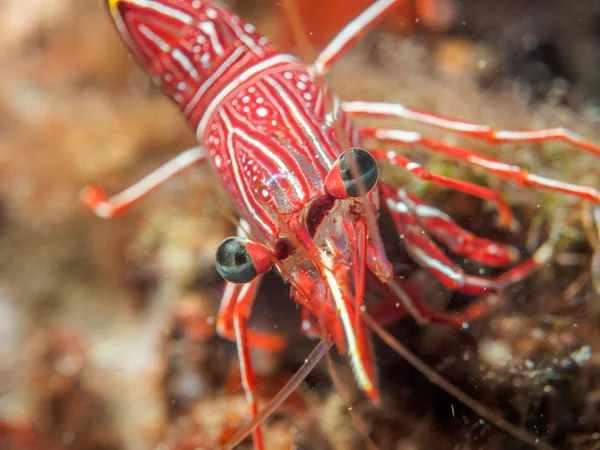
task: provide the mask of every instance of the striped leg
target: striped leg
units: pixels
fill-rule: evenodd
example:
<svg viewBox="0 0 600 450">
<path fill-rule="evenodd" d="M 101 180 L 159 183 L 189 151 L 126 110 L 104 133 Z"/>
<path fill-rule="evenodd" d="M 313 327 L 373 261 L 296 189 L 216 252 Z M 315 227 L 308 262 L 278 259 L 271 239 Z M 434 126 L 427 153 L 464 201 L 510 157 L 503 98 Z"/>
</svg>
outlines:
<svg viewBox="0 0 600 450">
<path fill-rule="evenodd" d="M 461 227 L 448 215 L 401 189 L 397 189 L 384 183 L 380 183 L 380 192 L 392 214 L 407 215 L 414 215 L 424 230 L 456 254 L 463 255 L 477 262 L 490 267 L 503 267 L 511 265 L 520 259 L 519 251 L 514 247 L 478 237 Z"/>
<path fill-rule="evenodd" d="M 260 283 L 259 278 L 245 285 L 242 285 L 226 282 L 225 287 L 217 320 L 217 330 L 220 336 L 229 340 L 236 342 L 235 326 L 234 319 L 236 312 L 236 308 L 245 307 L 244 314 L 250 315 L 252 304 Z M 256 331 L 247 331 L 247 339 L 250 347 L 275 353 L 283 350 L 286 344 L 285 339 L 280 335 Z M 246 303 L 239 304 L 241 298 L 249 298 Z"/>
<path fill-rule="evenodd" d="M 458 328 L 464 328 L 466 324 L 473 322 L 485 316 L 496 305 L 486 299 L 480 300 L 475 302 L 459 312 L 451 312 L 437 311 L 423 301 L 416 286 L 405 280 L 397 280 L 397 288 L 428 321 L 436 324 Z M 375 283 L 372 285 L 379 289 L 383 299 L 368 309 L 368 313 L 374 318 L 384 327 L 389 326 L 405 318 L 409 315 L 405 308 L 398 301 L 398 294 L 393 292 L 380 283 Z"/>
<path fill-rule="evenodd" d="M 399 6 L 404 0 L 378 0 L 342 29 L 318 56 L 315 61 L 311 66 L 312 71 L 318 76 L 324 75 L 328 70 L 348 49 L 354 45 L 359 38 L 371 29 L 387 15 L 394 8 Z"/>
<path fill-rule="evenodd" d="M 600 156 L 600 146 L 593 143 L 571 130 L 559 127 L 535 130 L 512 131 L 508 130 L 499 130 L 486 125 L 480 125 L 461 121 L 420 110 L 407 107 L 399 104 L 376 102 L 351 101 L 342 103 L 342 109 L 353 116 L 372 117 L 395 118 L 405 119 L 417 122 L 458 133 L 462 135 L 484 140 L 494 144 L 557 141 L 563 141 L 596 155 Z"/>
<path fill-rule="evenodd" d="M 355 301 L 354 306 L 354 326 L 358 348 L 358 352 L 363 361 L 363 366 L 367 368 L 371 371 L 369 375 L 372 379 L 376 379 L 373 370 L 373 366 L 374 356 L 371 341 L 370 333 L 364 321 L 363 313 L 366 309 L 365 299 L 364 298 L 366 269 L 367 235 L 367 224 L 360 221 L 354 225 L 354 232 L 356 245 L 354 253 L 354 297 Z M 370 396 L 374 404 L 378 404 L 380 400 L 379 392 L 375 388 Z"/>
<path fill-rule="evenodd" d="M 393 129 L 371 128 L 365 128 L 360 131 L 365 138 L 373 138 L 381 142 L 412 146 L 419 145 L 436 152 L 455 157 L 473 166 L 480 168 L 501 178 L 512 180 L 523 186 L 529 186 L 544 190 L 572 195 L 599 204 L 600 200 L 600 191 L 595 188 L 557 181 L 552 179 L 536 175 L 518 166 L 512 165 L 464 148 L 445 143 L 441 141 L 424 137 L 419 133 Z"/>
<path fill-rule="evenodd" d="M 369 152 L 379 161 L 385 162 L 404 169 L 420 179 L 429 181 L 436 184 L 454 189 L 494 203 L 499 213 L 499 224 L 511 230 L 518 228 L 518 224 L 511 211 L 510 207 L 504 198 L 495 190 L 460 180 L 434 174 L 430 172 L 419 164 L 412 161 L 393 151 L 373 150 Z"/>
<path fill-rule="evenodd" d="M 396 303 L 399 302 L 399 306 L 402 306 L 403 314 L 408 314 L 412 316 L 416 323 L 422 326 L 430 323 L 430 318 L 423 314 L 422 308 L 415 304 L 413 300 L 405 291 L 394 277 L 392 265 L 388 258 L 383 245 L 378 245 L 377 241 L 375 240 L 367 243 L 366 254 L 366 262 L 371 274 L 375 276 L 379 282 L 385 284 L 395 297 Z"/>
<path fill-rule="evenodd" d="M 250 354 L 250 333 L 247 328 L 247 324 L 260 282 L 260 276 L 246 285 L 226 283 L 222 302 L 217 321 L 217 329 L 220 335 L 236 342 L 243 386 L 250 409 L 250 420 L 254 419 L 258 413 L 258 408 L 255 375 L 252 366 Z M 264 450 L 264 446 L 261 427 L 257 426 L 253 432 L 253 440 L 256 450 Z"/>
<path fill-rule="evenodd" d="M 414 213 L 407 214 L 395 212 L 400 209 L 401 198 L 391 196 L 385 198 L 398 232 L 401 236 L 408 252 L 414 260 L 435 276 L 448 288 L 468 294 L 478 295 L 500 290 L 525 278 L 538 268 L 548 263 L 554 254 L 556 242 L 560 235 L 558 228 L 552 231 L 550 239 L 539 248 L 530 259 L 519 264 L 498 277 L 484 277 L 467 274 L 454 264 L 423 229 Z"/>
<path fill-rule="evenodd" d="M 84 203 L 98 216 L 104 218 L 113 218 L 124 214 L 133 206 L 150 193 L 178 174 L 191 167 L 204 161 L 205 155 L 205 150 L 201 147 L 194 147 L 183 152 L 124 191 L 109 198 L 101 189 L 93 186 L 87 186 L 83 188 L 80 195 Z"/>
</svg>

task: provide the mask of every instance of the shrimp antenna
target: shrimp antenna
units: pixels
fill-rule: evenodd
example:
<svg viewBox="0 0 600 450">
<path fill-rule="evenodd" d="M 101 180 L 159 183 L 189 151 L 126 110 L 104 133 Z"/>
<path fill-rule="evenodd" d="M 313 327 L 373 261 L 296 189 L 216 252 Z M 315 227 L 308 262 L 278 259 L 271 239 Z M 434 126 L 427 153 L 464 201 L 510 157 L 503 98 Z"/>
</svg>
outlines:
<svg viewBox="0 0 600 450">
<path fill-rule="evenodd" d="M 540 450 L 557 450 L 556 448 L 544 442 L 538 437 L 529 433 L 525 430 L 509 422 L 501 416 L 473 398 L 433 369 L 418 357 L 389 333 L 374 319 L 367 313 L 363 311 L 363 318 L 371 330 L 375 333 L 391 348 L 409 363 L 432 383 L 438 386 L 469 408 L 481 417 L 522 442 Z"/>
<path fill-rule="evenodd" d="M 230 441 L 220 448 L 220 450 L 231 450 L 253 432 L 253 430 L 263 422 L 291 395 L 311 372 L 317 364 L 328 352 L 332 345 L 330 341 L 324 339 L 319 342 L 303 364 L 288 382 L 254 418 L 231 438 Z"/>
<path fill-rule="evenodd" d="M 311 62 L 317 59 L 317 55 L 311 43 L 305 28 L 299 16 L 298 10 L 295 1 L 297 0 L 283 0 L 283 8 L 286 19 L 291 28 L 292 34 L 298 46 L 298 49 L 303 58 Z"/>
</svg>

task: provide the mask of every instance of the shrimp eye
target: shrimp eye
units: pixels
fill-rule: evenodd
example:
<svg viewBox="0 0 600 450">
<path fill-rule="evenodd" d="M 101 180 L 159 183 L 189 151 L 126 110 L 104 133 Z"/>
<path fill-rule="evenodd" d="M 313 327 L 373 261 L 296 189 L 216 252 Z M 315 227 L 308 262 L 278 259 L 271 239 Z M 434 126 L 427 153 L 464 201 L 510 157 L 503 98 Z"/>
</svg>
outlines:
<svg viewBox="0 0 600 450">
<path fill-rule="evenodd" d="M 337 198 L 359 197 L 361 194 L 361 186 L 365 193 L 370 192 L 375 186 L 377 182 L 379 173 L 377 164 L 373 156 L 365 150 L 357 148 L 352 148 L 342 153 L 337 160 L 325 179 L 325 186 L 330 195 Z M 358 172 L 356 177 L 353 176 L 353 168 Z"/>
<path fill-rule="evenodd" d="M 247 283 L 251 281 L 261 274 L 267 271 L 272 266 L 270 250 L 266 247 L 238 237 L 231 237 L 223 241 L 218 248 L 216 258 L 216 268 L 219 274 L 226 280 L 233 283 Z"/>
</svg>

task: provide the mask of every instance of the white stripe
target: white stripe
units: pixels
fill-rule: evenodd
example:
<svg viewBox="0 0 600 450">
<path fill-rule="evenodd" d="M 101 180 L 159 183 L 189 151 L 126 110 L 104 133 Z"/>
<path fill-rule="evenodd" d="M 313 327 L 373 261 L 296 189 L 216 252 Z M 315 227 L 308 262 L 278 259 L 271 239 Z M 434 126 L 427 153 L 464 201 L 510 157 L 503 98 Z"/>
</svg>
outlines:
<svg viewBox="0 0 600 450">
<path fill-rule="evenodd" d="M 208 34 L 212 45 L 212 47 L 217 55 L 221 55 L 225 52 L 219 41 L 217 33 L 213 22 L 207 21 L 209 22 L 199 22 L 197 25 L 199 29 Z"/>
<path fill-rule="evenodd" d="M 493 161 L 474 155 L 468 156 L 468 161 L 481 166 L 488 169 L 496 171 L 510 171 L 519 172 L 522 170 L 518 166 L 510 165 L 505 163 Z"/>
<path fill-rule="evenodd" d="M 545 130 L 523 131 L 504 131 L 500 130 L 495 133 L 495 137 L 502 140 L 513 140 L 534 139 L 545 138 L 550 137 L 555 135 L 553 133 L 549 133 Z"/>
<path fill-rule="evenodd" d="M 419 217 L 426 218 L 438 218 L 443 219 L 449 222 L 454 222 L 450 216 L 438 209 L 429 205 L 424 205 L 416 205 L 415 211 Z"/>
<path fill-rule="evenodd" d="M 141 24 L 138 29 L 142 34 L 156 45 L 162 51 L 166 53 L 170 51 L 171 47 L 161 38 L 145 25 Z"/>
<path fill-rule="evenodd" d="M 349 113 L 361 113 L 369 115 L 383 115 L 421 122 L 430 125 L 451 130 L 469 132 L 483 132 L 490 131 L 490 127 L 487 126 L 474 124 L 437 117 L 407 109 L 403 105 L 383 102 L 371 102 L 354 101 L 343 103 L 343 110 Z"/>
<path fill-rule="evenodd" d="M 401 202 L 397 202 L 394 200 L 390 198 L 388 198 L 386 202 L 389 209 L 390 209 L 401 214 L 407 214 L 409 211 L 408 207 L 403 203 Z"/>
<path fill-rule="evenodd" d="M 332 113 L 334 117 L 334 120 L 338 120 L 340 116 L 341 101 L 339 97 L 335 94 L 331 94 L 332 100 Z"/>
<path fill-rule="evenodd" d="M 495 137 L 502 140 L 516 140 L 541 139 L 549 139 L 563 136 L 577 140 L 575 133 L 569 133 L 565 130 L 561 129 L 549 129 L 551 130 L 544 129 L 542 130 L 518 131 L 512 131 L 500 130 L 495 133 Z"/>
<path fill-rule="evenodd" d="M 194 95 L 194 96 L 186 106 L 183 111 L 184 115 L 189 115 L 195 107 L 199 101 L 206 92 L 225 71 L 229 69 L 234 62 L 240 55 L 244 50 L 242 47 L 239 47 L 230 55 L 208 79 L 202 84 Z"/>
<path fill-rule="evenodd" d="M 130 3 L 138 6 L 143 7 L 154 10 L 160 13 L 189 25 L 193 23 L 193 17 L 179 10 L 169 7 L 158 1 L 144 0 L 121 0 L 126 3 Z"/>
<path fill-rule="evenodd" d="M 204 148 L 200 147 L 193 147 L 181 153 L 125 190 L 111 197 L 110 202 L 121 205 L 131 203 L 159 186 L 183 170 L 203 160 L 206 157 Z M 108 211 L 104 213 L 100 212 L 98 215 L 102 217 L 107 217 Z"/>
<path fill-rule="evenodd" d="M 132 49 L 132 40 L 126 26 L 120 13 L 116 7 L 111 6 L 110 11 L 116 26 L 120 33 L 123 38 L 127 41 L 127 45 Z"/>
<path fill-rule="evenodd" d="M 234 32 L 240 41 L 241 41 L 250 49 L 256 54 L 260 56 L 265 55 L 261 47 L 257 45 L 252 38 L 246 34 L 236 21 L 229 21 L 228 24 L 232 27 Z"/>
<path fill-rule="evenodd" d="M 250 225 L 245 219 L 239 217 L 238 221 L 237 232 L 237 236 L 240 237 L 244 238 L 248 238 L 252 235 L 252 231 Z"/>
<path fill-rule="evenodd" d="M 365 28 L 380 16 L 385 9 L 389 7 L 399 0 L 379 0 L 367 9 L 347 25 L 328 45 L 318 56 L 317 60 L 313 64 L 315 71 L 319 74 L 323 73 L 325 65 L 340 52 L 345 45 L 359 34 L 361 30 Z"/>
<path fill-rule="evenodd" d="M 188 74 L 188 75 L 197 80 L 199 79 L 199 75 L 193 64 L 191 62 L 179 49 L 173 49 L 171 53 L 172 57 L 177 61 Z"/>
<path fill-rule="evenodd" d="M 314 111 L 315 115 L 319 112 L 321 108 L 321 104 L 323 101 L 323 97 L 325 94 L 324 92 L 326 88 L 324 87 L 320 89 L 318 89 L 318 91 L 317 98 L 315 103 L 315 107 Z"/>
<path fill-rule="evenodd" d="M 467 275 L 468 281 L 469 286 L 475 286 L 490 289 L 496 290 L 503 289 L 509 285 L 513 283 L 513 281 L 507 280 L 501 282 L 498 280 L 485 278 L 472 275 Z"/>
<path fill-rule="evenodd" d="M 280 54 L 259 63 L 250 68 L 239 76 L 239 81 L 244 82 L 246 81 L 255 74 L 263 70 L 271 67 L 276 64 L 283 62 L 298 62 L 297 58 L 291 55 L 284 54 Z"/>
<path fill-rule="evenodd" d="M 593 188 L 559 181 L 543 177 L 534 174 L 530 174 L 526 177 L 532 182 L 537 183 L 543 186 L 553 188 L 577 192 L 583 194 L 595 197 L 600 200 L 600 192 Z"/>
<path fill-rule="evenodd" d="M 446 220 L 446 221 L 454 223 L 453 219 L 448 215 L 436 208 L 429 205 L 420 204 L 416 204 L 413 200 L 409 198 L 407 192 L 403 189 L 399 189 L 397 194 L 407 208 L 415 213 L 420 217 L 425 218 L 437 217 Z"/>
<path fill-rule="evenodd" d="M 374 388 L 367 374 L 360 356 L 352 322 L 348 313 L 338 281 L 331 269 L 333 265 L 331 261 L 322 251 L 320 255 L 325 267 L 324 273 L 327 280 L 327 283 L 335 302 L 337 311 L 340 316 L 345 333 L 348 346 L 348 353 L 350 357 L 350 361 L 357 381 L 364 391 L 372 391 Z"/>
<path fill-rule="evenodd" d="M 378 129 L 375 133 L 375 138 L 383 140 L 392 140 L 405 143 L 413 143 L 418 142 L 421 138 L 421 134 L 417 132 L 407 131 L 402 130 L 384 129 Z"/>
<path fill-rule="evenodd" d="M 414 205 L 413 211 L 420 217 L 423 218 L 439 218 L 448 221 L 453 222 L 453 220 L 446 214 L 438 209 L 433 207 L 429 205 Z M 405 203 L 396 201 L 388 198 L 387 201 L 388 208 L 392 210 L 401 214 L 406 214 L 410 212 L 409 207 Z"/>
<path fill-rule="evenodd" d="M 446 276 L 454 281 L 458 282 L 462 286 L 464 283 L 464 274 L 456 271 L 451 267 L 446 265 L 438 260 L 427 255 L 423 250 L 418 247 L 414 247 L 410 250 L 415 256 L 422 264 L 439 272 Z"/>
<path fill-rule="evenodd" d="M 297 62 L 296 58 L 290 55 L 280 54 L 252 66 L 235 78 L 219 92 L 219 93 L 211 102 L 207 108 L 196 130 L 196 137 L 199 143 L 202 139 L 206 125 L 215 109 L 219 107 L 224 98 L 230 94 L 234 90 L 240 86 L 240 84 L 246 81 L 254 75 L 270 67 L 283 62 Z"/>
<path fill-rule="evenodd" d="M 589 142 L 582 136 L 568 129 L 560 127 L 559 128 L 523 131 L 514 131 L 500 130 L 494 133 L 495 137 L 500 140 L 513 140 L 517 141 L 521 140 L 538 139 L 561 139 L 569 141 L 569 140 L 578 145 L 584 145 Z"/>
</svg>

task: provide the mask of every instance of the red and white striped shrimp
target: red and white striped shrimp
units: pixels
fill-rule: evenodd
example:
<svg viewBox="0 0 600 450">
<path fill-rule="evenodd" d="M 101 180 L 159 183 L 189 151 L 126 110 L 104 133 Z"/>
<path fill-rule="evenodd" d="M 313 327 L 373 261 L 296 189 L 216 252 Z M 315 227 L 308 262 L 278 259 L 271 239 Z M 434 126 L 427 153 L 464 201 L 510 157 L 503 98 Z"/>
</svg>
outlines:
<svg viewBox="0 0 600 450">
<path fill-rule="evenodd" d="M 472 308 L 463 315 L 433 312 L 396 282 L 374 218 L 382 206 L 388 209 L 411 257 L 452 289 L 473 294 L 495 291 L 522 279 L 553 257 L 553 240 L 542 246 L 533 256 L 496 278 L 468 275 L 447 257 L 432 237 L 455 252 L 490 266 L 504 267 L 517 262 L 518 252 L 512 247 L 479 238 L 458 226 L 450 217 L 402 190 L 378 180 L 378 164 L 390 164 L 433 182 L 495 203 L 502 226 L 516 226 L 509 206 L 499 193 L 478 185 L 429 173 L 426 169 L 396 153 L 374 149 L 364 150 L 364 139 L 425 147 L 460 159 L 469 164 L 528 186 L 571 194 L 600 204 L 599 190 L 555 181 L 459 147 L 453 146 L 408 131 L 358 127 L 353 121 L 354 116 L 400 117 L 498 143 L 544 141 L 559 138 L 600 156 L 600 148 L 567 130 L 555 129 L 515 132 L 498 130 L 442 117 L 398 105 L 341 101 L 320 81 L 332 65 L 365 33 L 402 1 L 378 0 L 342 30 L 310 66 L 277 50 L 249 24 L 227 10 L 205 0 L 108 0 L 109 11 L 126 44 L 167 95 L 177 104 L 196 134 L 199 146 L 186 151 L 127 190 L 110 198 L 97 188 L 85 188 L 81 196 L 100 217 L 115 217 L 178 172 L 200 163 L 208 162 L 241 216 L 239 236 L 223 241 L 217 254 L 217 270 L 227 280 L 217 322 L 219 334 L 237 343 L 243 382 L 253 418 L 258 415 L 255 380 L 249 352 L 251 345 L 276 350 L 282 346 L 281 338 L 249 330 L 247 324 L 262 274 L 276 266 L 292 287 L 292 298 L 303 308 L 303 332 L 334 342 L 340 353 L 347 354 L 360 388 L 376 403 L 379 398 L 367 326 L 374 328 L 363 316 L 366 267 L 387 290 L 393 304 L 400 303 L 419 323 L 436 322 L 459 326 L 484 312 L 484 308 Z M 263 449 L 260 427 L 254 429 L 255 448 Z"/>
</svg>

